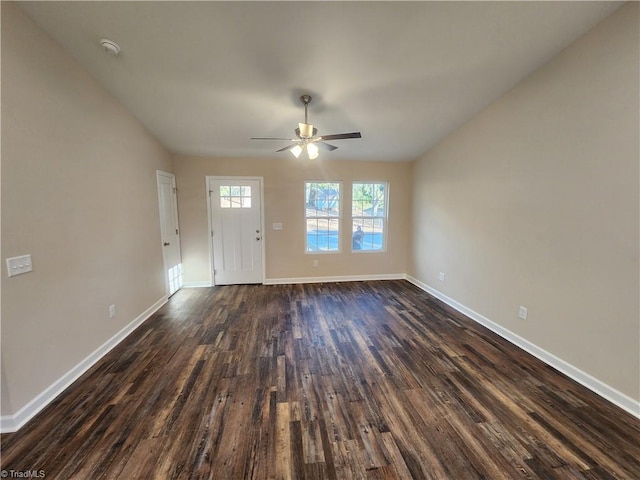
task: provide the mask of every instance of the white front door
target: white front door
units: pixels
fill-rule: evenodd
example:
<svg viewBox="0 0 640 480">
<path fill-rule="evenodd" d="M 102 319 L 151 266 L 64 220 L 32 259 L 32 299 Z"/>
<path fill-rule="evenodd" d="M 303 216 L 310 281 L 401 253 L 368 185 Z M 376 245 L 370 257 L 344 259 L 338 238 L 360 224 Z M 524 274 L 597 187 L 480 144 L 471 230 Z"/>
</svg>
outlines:
<svg viewBox="0 0 640 480">
<path fill-rule="evenodd" d="M 208 177 L 209 202 L 213 266 L 212 265 L 214 285 L 263 283 L 263 247 L 262 243 L 261 178 L 221 177 Z"/>
<path fill-rule="evenodd" d="M 167 297 L 172 295 L 183 286 L 183 279 L 180 248 L 180 242 L 178 220 L 175 175 L 157 170 L 157 177 L 160 215 L 161 235 L 166 291 Z"/>
</svg>

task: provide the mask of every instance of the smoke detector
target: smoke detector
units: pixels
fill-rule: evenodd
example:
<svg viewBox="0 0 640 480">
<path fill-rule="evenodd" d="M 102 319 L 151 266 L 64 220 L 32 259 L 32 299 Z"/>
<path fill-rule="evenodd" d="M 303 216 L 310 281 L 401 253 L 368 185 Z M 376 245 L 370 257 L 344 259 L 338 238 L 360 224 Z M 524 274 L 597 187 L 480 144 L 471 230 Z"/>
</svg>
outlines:
<svg viewBox="0 0 640 480">
<path fill-rule="evenodd" d="M 118 55 L 121 49 L 120 48 L 116 43 L 111 40 L 104 38 L 100 40 L 101 47 L 102 46 L 106 53 L 113 55 Z"/>
</svg>

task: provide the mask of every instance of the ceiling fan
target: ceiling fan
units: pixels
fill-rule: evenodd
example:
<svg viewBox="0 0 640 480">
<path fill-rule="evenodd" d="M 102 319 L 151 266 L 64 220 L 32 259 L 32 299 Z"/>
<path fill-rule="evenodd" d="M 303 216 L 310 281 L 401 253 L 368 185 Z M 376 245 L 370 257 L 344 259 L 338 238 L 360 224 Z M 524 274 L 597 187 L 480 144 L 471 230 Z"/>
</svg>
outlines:
<svg viewBox="0 0 640 480">
<path fill-rule="evenodd" d="M 252 137 L 251 140 L 286 140 L 294 143 L 278 150 L 276 152 L 290 151 L 297 159 L 305 149 L 310 160 L 318 157 L 320 147 L 331 152 L 339 147 L 324 142 L 327 140 L 338 140 L 356 138 L 361 138 L 361 132 L 335 134 L 316 136 L 317 129 L 308 123 L 308 106 L 313 98 L 309 95 L 303 95 L 299 98 L 304 105 L 305 111 L 305 119 L 304 123 L 299 123 L 295 130 L 296 138 L 258 137 Z"/>
</svg>

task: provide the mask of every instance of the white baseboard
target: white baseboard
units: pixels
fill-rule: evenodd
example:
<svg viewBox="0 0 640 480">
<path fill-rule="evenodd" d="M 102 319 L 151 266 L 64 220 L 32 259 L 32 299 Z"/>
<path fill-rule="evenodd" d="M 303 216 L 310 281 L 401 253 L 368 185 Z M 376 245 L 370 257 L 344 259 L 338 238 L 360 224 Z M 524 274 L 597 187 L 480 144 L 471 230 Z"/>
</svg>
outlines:
<svg viewBox="0 0 640 480">
<path fill-rule="evenodd" d="M 362 281 L 387 280 L 393 280 L 406 279 L 406 274 L 402 273 L 403 274 L 385 274 L 363 275 L 339 276 L 309 277 L 277 278 L 264 279 L 263 284 L 267 285 L 290 284 L 315 283 L 334 283 L 339 282 Z"/>
<path fill-rule="evenodd" d="M 110 351 L 167 302 L 167 296 L 161 298 L 87 357 L 33 399 L 13 415 L 0 417 L 0 433 L 8 433 L 17 431 L 32 418 L 50 403 L 76 380 Z"/>
<path fill-rule="evenodd" d="M 407 274 L 406 279 L 413 284 L 432 295 L 466 316 L 477 322 L 559 371 L 591 390 L 605 399 L 640 419 L 640 402 L 635 400 L 594 377 L 543 349 L 458 302 L 435 289 Z"/>
<path fill-rule="evenodd" d="M 198 288 L 211 287 L 212 285 L 210 282 L 206 281 L 201 281 L 199 282 L 186 282 L 183 284 L 183 288 Z"/>
</svg>

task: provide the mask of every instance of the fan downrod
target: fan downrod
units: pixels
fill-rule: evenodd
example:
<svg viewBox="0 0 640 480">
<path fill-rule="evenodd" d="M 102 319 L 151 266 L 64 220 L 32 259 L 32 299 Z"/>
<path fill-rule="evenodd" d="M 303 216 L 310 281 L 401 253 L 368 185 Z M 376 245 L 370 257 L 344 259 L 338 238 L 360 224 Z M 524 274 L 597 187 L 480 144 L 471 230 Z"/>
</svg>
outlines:
<svg viewBox="0 0 640 480">
<path fill-rule="evenodd" d="M 308 124 L 308 106 L 312 99 L 311 95 L 305 94 L 300 97 L 300 99 L 304 105 L 305 113 L 305 124 Z M 314 127 L 310 126 L 308 127 L 311 129 Z"/>
</svg>

